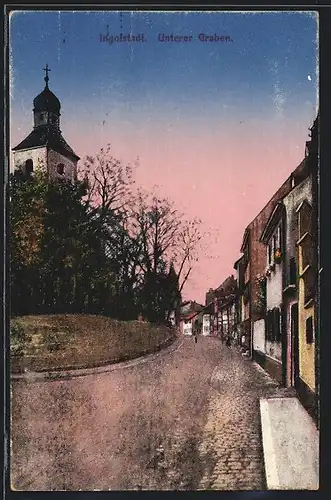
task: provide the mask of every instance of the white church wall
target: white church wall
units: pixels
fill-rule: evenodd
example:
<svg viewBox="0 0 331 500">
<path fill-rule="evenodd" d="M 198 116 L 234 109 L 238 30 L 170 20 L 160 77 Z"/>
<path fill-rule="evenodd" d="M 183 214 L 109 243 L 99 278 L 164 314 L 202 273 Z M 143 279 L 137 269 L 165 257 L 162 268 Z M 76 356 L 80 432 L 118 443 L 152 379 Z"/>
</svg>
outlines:
<svg viewBox="0 0 331 500">
<path fill-rule="evenodd" d="M 41 168 L 46 169 L 47 161 L 47 151 L 45 145 L 44 147 L 27 149 L 28 150 L 22 150 L 14 152 L 13 153 L 14 170 L 17 168 L 22 168 L 25 166 L 25 162 L 30 159 L 33 161 L 33 170 L 35 170 L 38 164 Z"/>
<path fill-rule="evenodd" d="M 61 162 L 64 166 L 64 176 L 67 180 L 74 180 L 76 173 L 76 164 L 71 160 L 59 153 L 50 149 L 48 152 L 48 167 L 51 180 L 54 179 L 63 177 L 57 171 L 57 167 Z"/>
</svg>

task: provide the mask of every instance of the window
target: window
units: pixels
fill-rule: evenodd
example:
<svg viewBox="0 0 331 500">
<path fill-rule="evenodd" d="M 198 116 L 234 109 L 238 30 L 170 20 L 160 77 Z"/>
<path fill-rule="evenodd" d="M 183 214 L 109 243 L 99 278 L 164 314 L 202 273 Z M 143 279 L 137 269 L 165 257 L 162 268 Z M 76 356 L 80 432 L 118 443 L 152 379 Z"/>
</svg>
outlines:
<svg viewBox="0 0 331 500">
<path fill-rule="evenodd" d="M 281 317 L 280 316 L 280 312 L 279 308 L 275 308 L 273 311 L 273 320 L 274 324 L 273 333 L 273 339 L 275 342 L 279 342 L 281 338 L 281 328 L 280 321 Z"/>
<path fill-rule="evenodd" d="M 273 340 L 273 313 L 272 311 L 268 311 L 267 313 L 266 324 L 266 340 Z"/>
<path fill-rule="evenodd" d="M 63 163 L 59 163 L 57 166 L 57 171 L 59 175 L 64 175 L 64 165 Z"/>
<path fill-rule="evenodd" d="M 294 285 L 296 285 L 297 277 L 297 269 L 295 257 L 290 259 L 289 274 L 289 284 Z"/>
<path fill-rule="evenodd" d="M 299 216 L 298 214 L 299 220 L 299 238 L 303 238 L 301 237 L 306 233 L 311 233 L 312 213 L 312 209 L 310 205 L 306 202 L 303 202 L 299 210 Z"/>
<path fill-rule="evenodd" d="M 273 246 L 272 251 L 273 249 L 273 255 L 275 251 L 276 251 L 277 247 L 277 238 L 275 233 L 273 236 L 273 238 L 272 242 Z"/>
<path fill-rule="evenodd" d="M 273 342 L 279 342 L 281 338 L 281 326 L 280 321 L 281 319 L 280 312 L 279 308 L 274 308 L 273 310 L 269 310 L 267 313 L 266 320 L 266 340 Z"/>
<path fill-rule="evenodd" d="M 272 261 L 272 247 L 271 242 L 268 246 L 268 264 L 271 265 Z"/>
<path fill-rule="evenodd" d="M 282 233 L 281 226 L 278 226 L 277 231 L 277 241 L 278 239 L 277 248 L 279 248 L 281 251 L 282 247 Z"/>
<path fill-rule="evenodd" d="M 313 320 L 312 316 L 311 316 L 307 318 L 306 323 L 306 341 L 308 344 L 312 344 L 314 340 L 313 335 Z"/>
<path fill-rule="evenodd" d="M 244 290 L 243 294 L 243 298 L 244 304 L 247 304 L 249 302 L 250 298 L 250 285 L 251 284 L 247 283 Z"/>
<path fill-rule="evenodd" d="M 25 171 L 29 176 L 33 171 L 33 161 L 32 159 L 28 159 L 27 161 L 26 159 L 25 166 Z"/>
<path fill-rule="evenodd" d="M 302 254 L 302 270 L 304 270 L 308 265 L 312 265 L 313 263 L 314 255 L 313 243 L 312 239 L 310 235 L 306 235 L 308 236 L 300 243 Z"/>
<path fill-rule="evenodd" d="M 303 278 L 304 282 L 304 303 L 307 304 L 310 300 L 314 298 L 315 294 L 315 273 L 313 267 L 309 267 L 304 274 L 302 278 Z"/>
</svg>

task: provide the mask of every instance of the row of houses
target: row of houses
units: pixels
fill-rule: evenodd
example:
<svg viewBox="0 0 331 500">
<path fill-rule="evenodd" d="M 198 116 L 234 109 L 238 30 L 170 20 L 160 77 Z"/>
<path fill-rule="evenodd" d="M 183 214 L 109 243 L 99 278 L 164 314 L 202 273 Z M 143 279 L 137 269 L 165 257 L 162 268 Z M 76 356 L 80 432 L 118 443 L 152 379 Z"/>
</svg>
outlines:
<svg viewBox="0 0 331 500">
<path fill-rule="evenodd" d="M 206 304 L 198 307 L 199 311 L 188 308 L 187 318 L 182 315 L 181 332 L 191 334 L 194 318 L 201 318 L 202 334 L 230 338 L 232 344 L 236 345 L 248 356 L 256 361 L 273 377 L 285 386 L 295 388 L 300 400 L 314 417 L 318 415 L 319 387 L 319 361 L 318 284 L 319 280 L 318 251 L 318 141 L 319 113 L 311 129 L 310 139 L 306 144 L 304 159 L 279 188 L 269 201 L 245 229 L 240 250 L 241 255 L 234 264 L 235 273 L 226 279 L 218 288 L 209 290 L 206 294 Z"/>
</svg>

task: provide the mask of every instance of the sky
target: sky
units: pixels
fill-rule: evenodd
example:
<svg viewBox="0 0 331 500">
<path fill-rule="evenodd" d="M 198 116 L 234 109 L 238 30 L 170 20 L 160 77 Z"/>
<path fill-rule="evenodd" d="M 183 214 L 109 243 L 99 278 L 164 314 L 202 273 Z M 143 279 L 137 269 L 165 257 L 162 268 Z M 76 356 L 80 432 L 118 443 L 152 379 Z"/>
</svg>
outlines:
<svg viewBox="0 0 331 500">
<path fill-rule="evenodd" d="M 317 113 L 318 97 L 318 14 L 314 12 L 206 12 L 18 11 L 10 16 L 10 143 L 13 148 L 31 132 L 33 124 L 32 101 L 44 88 L 44 67 L 47 62 L 51 70 L 49 86 L 61 101 L 61 130 L 66 140 L 80 157 L 97 154 L 101 148 L 110 142 L 113 155 L 125 163 L 134 163 L 139 157 L 139 165 L 135 174 L 136 184 L 173 200 L 178 209 L 189 217 L 202 219 L 202 232 L 206 234 L 198 262 L 184 288 L 184 298 L 204 303 L 206 291 L 219 286 L 229 275 L 234 274 L 233 264 L 239 257 L 244 230 L 303 158 L 310 127 Z M 143 35 L 144 42 L 110 42 L 100 35 L 117 36 L 121 34 Z M 162 35 L 191 36 L 191 42 L 163 42 Z M 215 35 L 228 37 L 228 41 L 211 41 L 206 37 Z"/>
</svg>

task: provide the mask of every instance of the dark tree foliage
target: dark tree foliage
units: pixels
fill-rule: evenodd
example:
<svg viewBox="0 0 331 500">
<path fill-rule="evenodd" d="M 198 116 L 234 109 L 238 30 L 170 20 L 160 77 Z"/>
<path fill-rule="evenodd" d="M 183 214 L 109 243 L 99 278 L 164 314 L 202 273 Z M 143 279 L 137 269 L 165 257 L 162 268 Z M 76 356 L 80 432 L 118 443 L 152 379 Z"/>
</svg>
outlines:
<svg viewBox="0 0 331 500">
<path fill-rule="evenodd" d="M 88 158 L 84 165 L 83 180 L 74 182 L 49 180 L 42 170 L 26 175 L 16 172 L 10 176 L 10 224 L 9 231 L 10 253 L 10 287 L 12 315 L 36 314 L 76 313 L 102 314 L 125 320 L 135 319 L 141 315 L 149 321 L 160 323 L 168 320 L 170 312 L 180 304 L 181 291 L 192 269 L 194 247 L 200 236 L 195 222 L 185 223 L 167 200 L 132 194 L 131 170 L 123 167 L 111 157 L 108 148 L 95 158 Z"/>
</svg>

